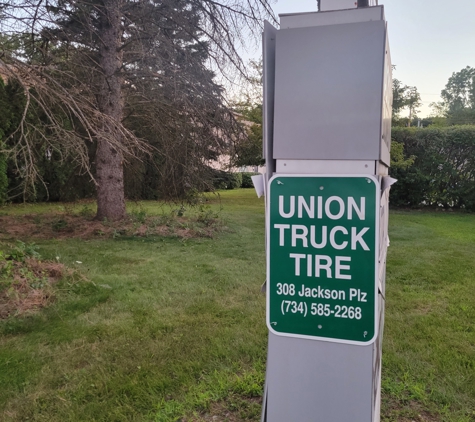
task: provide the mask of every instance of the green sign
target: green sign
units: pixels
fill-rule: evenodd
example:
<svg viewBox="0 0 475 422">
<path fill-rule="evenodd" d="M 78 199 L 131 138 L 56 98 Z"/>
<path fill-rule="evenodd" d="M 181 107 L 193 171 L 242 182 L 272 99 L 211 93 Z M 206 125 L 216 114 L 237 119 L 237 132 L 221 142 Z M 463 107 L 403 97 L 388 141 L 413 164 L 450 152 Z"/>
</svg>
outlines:
<svg viewBox="0 0 475 422">
<path fill-rule="evenodd" d="M 273 176 L 268 185 L 267 246 L 267 323 L 270 330 L 278 335 L 316 339 L 355 344 L 368 344 L 375 340 L 377 329 L 378 222 L 379 186 L 377 179 L 371 176 L 299 175 Z"/>
</svg>

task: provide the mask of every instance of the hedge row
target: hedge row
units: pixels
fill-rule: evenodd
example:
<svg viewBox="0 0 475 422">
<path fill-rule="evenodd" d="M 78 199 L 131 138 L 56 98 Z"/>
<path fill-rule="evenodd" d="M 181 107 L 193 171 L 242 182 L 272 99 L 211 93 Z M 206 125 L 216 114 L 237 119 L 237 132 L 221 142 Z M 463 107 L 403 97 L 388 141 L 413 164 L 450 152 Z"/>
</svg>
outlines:
<svg viewBox="0 0 475 422">
<path fill-rule="evenodd" d="M 439 128 L 392 128 L 392 139 L 396 147 L 401 143 L 403 157 L 398 157 L 397 161 L 393 160 L 390 173 L 399 181 L 391 188 L 391 203 L 396 206 L 403 207 L 418 207 L 425 206 L 464 209 L 475 212 L 475 126 L 454 126 Z"/>
<path fill-rule="evenodd" d="M 215 176 L 213 180 L 213 185 L 215 189 L 227 189 L 248 188 L 252 188 L 254 187 L 251 176 L 259 174 L 260 173 L 240 172 L 233 172 L 217 171 Z"/>
</svg>

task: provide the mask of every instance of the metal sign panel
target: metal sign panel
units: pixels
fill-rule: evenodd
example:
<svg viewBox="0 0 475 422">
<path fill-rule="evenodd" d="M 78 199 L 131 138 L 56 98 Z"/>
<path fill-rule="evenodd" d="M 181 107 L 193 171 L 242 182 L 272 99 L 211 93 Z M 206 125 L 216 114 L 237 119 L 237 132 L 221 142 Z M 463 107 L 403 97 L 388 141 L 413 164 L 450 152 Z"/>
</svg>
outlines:
<svg viewBox="0 0 475 422">
<path fill-rule="evenodd" d="M 267 21 L 264 22 L 263 43 L 263 157 L 266 163 L 266 181 L 275 172 L 275 161 L 273 157 L 274 135 L 274 107 L 275 85 L 275 65 L 276 39 L 277 29 Z"/>
<path fill-rule="evenodd" d="M 325 11 L 329 11 L 349 9 L 357 8 L 358 3 L 354 0 L 320 0 L 320 11 L 324 12 Z"/>
<path fill-rule="evenodd" d="M 352 344 L 366 345 L 373 342 L 378 332 L 378 265 L 379 205 L 380 187 L 378 181 L 373 175 L 276 175 L 270 179 L 268 187 L 267 228 L 267 326 L 274 334 L 293 337 L 307 338 Z"/>
<path fill-rule="evenodd" d="M 381 118 L 383 102 L 383 73 L 385 58 L 386 26 L 384 20 L 375 21 L 285 29 L 277 31 L 276 44 L 274 139 L 273 158 L 286 160 L 290 159 L 299 160 L 380 160 Z"/>
</svg>

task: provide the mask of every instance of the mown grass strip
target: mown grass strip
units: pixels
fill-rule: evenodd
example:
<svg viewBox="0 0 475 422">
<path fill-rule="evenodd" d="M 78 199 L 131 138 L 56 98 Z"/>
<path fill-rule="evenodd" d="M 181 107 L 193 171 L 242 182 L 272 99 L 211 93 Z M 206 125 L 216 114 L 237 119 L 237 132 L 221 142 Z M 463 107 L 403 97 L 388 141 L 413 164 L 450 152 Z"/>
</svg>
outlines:
<svg viewBox="0 0 475 422">
<path fill-rule="evenodd" d="M 385 338 L 383 353 L 383 379 L 384 421 L 410 420 L 427 413 L 430 420 L 467 422 L 475 420 L 475 297 L 473 293 L 475 286 L 475 215 L 417 212 L 392 212 L 390 222 L 391 245 L 388 258 L 387 302 L 386 311 Z"/>
<path fill-rule="evenodd" d="M 22 319 L 3 322 L 0 349 L 15 352 L 22 349 L 21 358 L 9 363 L 17 367 L 32 361 L 34 367 L 26 374 L 18 374 L 18 383 L 8 382 L 17 371 L 11 371 L 2 382 L 7 388 L 0 390 L 0 399 L 5 420 L 149 420 L 159 418 L 161 403 L 185 402 L 177 407 L 190 417 L 207 406 L 190 397 L 223 397 L 223 391 L 234 392 L 241 381 L 257 371 L 262 379 L 266 342 L 266 331 L 264 323 L 264 298 L 259 290 L 264 278 L 263 222 L 263 204 L 245 191 L 234 193 L 234 198 L 241 206 L 228 205 L 222 216 L 229 228 L 214 239 L 192 239 L 141 237 L 81 241 L 76 239 L 40 241 L 40 252 L 46 257 L 60 257 L 60 261 L 81 270 L 94 284 L 89 286 L 87 291 L 69 291 L 65 285 L 64 295 L 54 305 L 38 314 Z M 213 393 L 205 391 L 211 385 L 225 385 Z M 222 381 L 209 383 L 208 376 Z M 221 206 L 218 201 L 214 206 L 218 212 Z"/>
</svg>

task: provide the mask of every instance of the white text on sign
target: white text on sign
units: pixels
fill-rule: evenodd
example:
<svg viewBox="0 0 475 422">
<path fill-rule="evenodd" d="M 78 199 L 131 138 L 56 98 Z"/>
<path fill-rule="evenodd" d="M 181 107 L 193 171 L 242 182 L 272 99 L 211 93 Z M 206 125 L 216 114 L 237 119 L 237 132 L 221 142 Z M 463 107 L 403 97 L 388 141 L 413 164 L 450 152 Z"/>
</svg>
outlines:
<svg viewBox="0 0 475 422">
<path fill-rule="evenodd" d="M 279 246 L 285 246 L 311 248 L 319 250 L 329 246 L 333 249 L 339 251 L 361 249 L 365 252 L 370 250 L 363 236 L 371 229 L 367 227 L 346 227 L 339 225 L 332 227 L 315 225 L 293 224 L 274 224 L 273 228 L 278 230 Z M 365 206 L 366 204 L 365 197 L 360 197 L 358 202 L 354 197 L 343 198 L 338 196 L 331 196 L 325 200 L 322 196 L 289 196 L 286 202 L 285 196 L 279 194 L 279 215 L 284 218 L 290 218 L 319 220 L 325 217 L 335 221 L 340 220 L 355 220 L 364 221 L 366 214 Z M 289 257 L 294 260 L 294 270 L 295 276 L 304 275 L 308 277 L 351 280 L 350 268 L 351 256 L 339 256 L 331 257 L 327 255 L 294 253 L 290 253 Z"/>
</svg>

